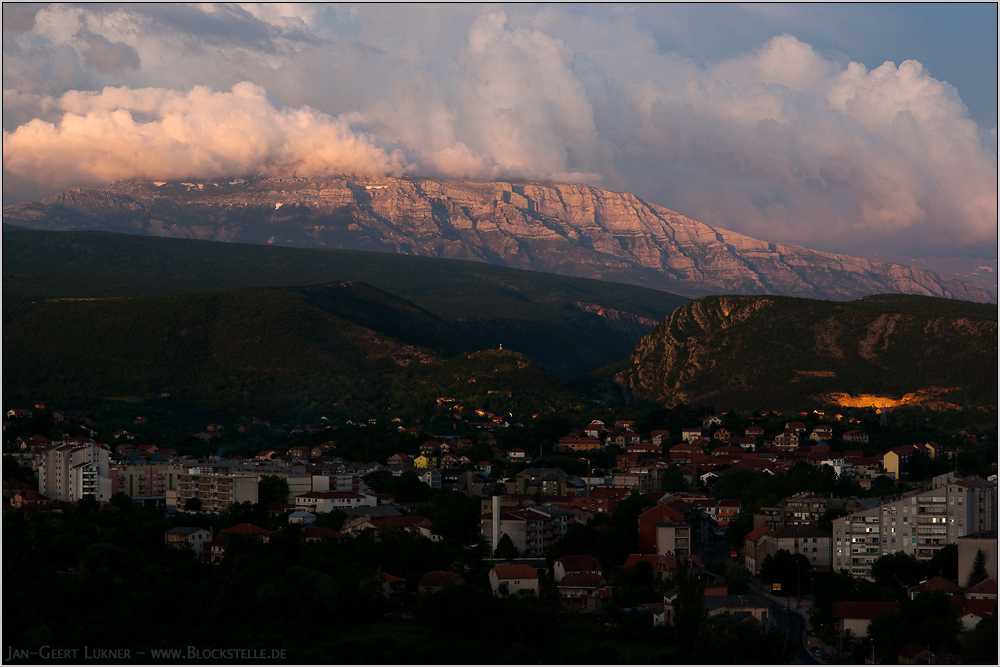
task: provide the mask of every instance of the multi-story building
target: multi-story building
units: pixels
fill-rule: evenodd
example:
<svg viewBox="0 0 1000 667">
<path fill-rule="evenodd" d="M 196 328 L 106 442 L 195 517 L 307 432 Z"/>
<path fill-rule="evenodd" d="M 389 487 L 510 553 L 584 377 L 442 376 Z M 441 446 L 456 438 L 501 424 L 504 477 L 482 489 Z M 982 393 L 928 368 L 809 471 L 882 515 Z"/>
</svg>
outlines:
<svg viewBox="0 0 1000 667">
<path fill-rule="evenodd" d="M 785 550 L 792 554 L 801 554 L 806 557 L 813 569 L 819 571 L 831 571 L 831 535 L 817 528 L 807 525 L 785 525 L 762 533 L 757 541 L 755 557 L 757 569 L 767 556 L 776 554 L 779 550 Z"/>
<path fill-rule="evenodd" d="M 691 554 L 691 525 L 687 523 L 665 522 L 657 522 L 655 526 L 656 532 L 656 553 L 660 555 L 687 556 Z"/>
<path fill-rule="evenodd" d="M 833 526 L 832 565 L 834 570 L 845 570 L 855 577 L 870 577 L 872 563 L 882 555 L 901 551 L 922 560 L 929 560 L 946 544 L 956 544 L 959 538 L 969 534 L 997 529 L 997 485 L 975 477 L 958 478 L 952 472 L 932 478 L 929 487 L 906 494 L 895 500 L 835 520 Z"/>
<path fill-rule="evenodd" d="M 225 512 L 231 504 L 243 502 L 258 503 L 258 475 L 234 474 L 231 468 L 218 466 L 205 466 L 207 467 L 190 468 L 176 476 L 176 490 L 174 494 L 167 493 L 167 506 L 170 506 L 172 495 L 176 508 L 183 510 L 190 499 L 198 499 L 201 504 L 201 511 L 215 513 Z"/>
<path fill-rule="evenodd" d="M 493 513 L 483 515 L 481 521 L 481 532 L 483 537 L 494 551 L 499 541 L 499 537 L 507 533 L 520 554 L 530 557 L 539 557 L 544 555 L 546 549 L 564 536 L 569 528 L 575 521 L 574 513 L 552 505 L 545 504 L 513 511 L 500 511 L 498 521 L 494 521 Z M 498 501 L 493 507 L 499 507 Z M 495 540 L 494 533 L 498 536 Z"/>
<path fill-rule="evenodd" d="M 168 491 L 176 489 L 177 477 L 186 470 L 181 466 L 175 465 L 155 464 L 157 465 L 121 465 L 111 469 L 112 494 L 117 493 L 125 493 L 133 499 L 163 505 Z"/>
<path fill-rule="evenodd" d="M 39 491 L 52 500 L 74 502 L 78 501 L 86 495 L 90 495 L 100 502 L 107 501 L 113 495 L 110 471 L 109 451 L 95 444 L 66 444 L 48 449 L 44 454 L 39 467 Z"/>
</svg>

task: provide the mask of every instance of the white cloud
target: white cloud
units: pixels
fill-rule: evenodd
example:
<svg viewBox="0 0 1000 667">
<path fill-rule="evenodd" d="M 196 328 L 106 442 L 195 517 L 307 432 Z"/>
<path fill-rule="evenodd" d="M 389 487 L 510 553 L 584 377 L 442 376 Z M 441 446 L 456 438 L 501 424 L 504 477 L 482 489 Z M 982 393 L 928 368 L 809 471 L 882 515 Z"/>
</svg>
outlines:
<svg viewBox="0 0 1000 667">
<path fill-rule="evenodd" d="M 401 154 L 378 147 L 371 138 L 354 132 L 345 122 L 309 108 L 278 110 L 267 99 L 264 89 L 250 83 L 240 83 L 224 94 L 199 86 L 186 93 L 163 89 L 108 88 L 99 93 L 70 92 L 55 102 L 65 113 L 56 124 L 35 119 L 3 135 L 4 175 L 59 190 L 78 185 L 99 186 L 110 181 L 127 178 L 170 179 L 188 177 L 218 177 L 236 174 L 293 170 L 303 175 L 344 173 L 367 174 L 402 174 L 407 166 Z"/>
<path fill-rule="evenodd" d="M 326 5 L 51 5 L 36 12 L 31 31 L 4 32 L 4 150 L 5 198 L 79 185 L 98 185 L 114 178 L 225 175 L 297 165 L 301 171 L 349 170 L 431 174 L 469 178 L 524 178 L 579 181 L 625 190 L 709 223 L 766 239 L 853 252 L 891 245 L 912 251 L 996 247 L 996 131 L 976 126 L 955 89 L 930 75 L 914 60 L 872 68 L 824 53 L 790 34 L 777 35 L 742 54 L 701 64 L 665 49 L 662 36 L 692 31 L 692 13 L 676 7 L 508 5 L 502 13 L 479 5 L 361 5 L 348 10 Z M 663 28 L 657 36 L 647 24 L 655 15 Z"/>
</svg>

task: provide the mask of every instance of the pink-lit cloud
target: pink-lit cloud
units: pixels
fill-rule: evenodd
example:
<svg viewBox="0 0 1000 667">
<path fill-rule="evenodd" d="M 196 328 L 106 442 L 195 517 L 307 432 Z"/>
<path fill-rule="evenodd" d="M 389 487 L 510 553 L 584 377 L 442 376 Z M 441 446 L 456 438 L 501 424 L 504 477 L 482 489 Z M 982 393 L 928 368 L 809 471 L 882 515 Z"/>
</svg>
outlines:
<svg viewBox="0 0 1000 667">
<path fill-rule="evenodd" d="M 791 34 L 780 34 L 734 56 L 699 63 L 662 48 L 631 7 L 607 5 L 579 8 L 510 5 L 501 11 L 476 5 L 336 8 L 324 5 L 49 5 L 14 11 L 4 41 L 4 197 L 10 201 L 123 178 L 197 178 L 294 169 L 303 174 L 343 172 L 576 181 L 627 191 L 706 222 L 761 238 L 846 252 L 889 247 L 920 252 L 995 249 L 997 231 L 996 130 L 977 126 L 955 89 L 912 60 L 868 68 L 841 55 L 824 53 Z M 666 5 L 658 16 L 674 34 L 685 31 L 685 14 Z"/>
</svg>

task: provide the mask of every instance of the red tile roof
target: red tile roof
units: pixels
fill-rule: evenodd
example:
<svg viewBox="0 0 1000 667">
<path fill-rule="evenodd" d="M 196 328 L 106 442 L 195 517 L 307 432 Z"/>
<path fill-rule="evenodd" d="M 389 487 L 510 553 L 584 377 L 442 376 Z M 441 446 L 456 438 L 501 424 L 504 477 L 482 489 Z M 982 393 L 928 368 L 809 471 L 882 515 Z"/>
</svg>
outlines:
<svg viewBox="0 0 1000 667">
<path fill-rule="evenodd" d="M 535 568 L 525 564 L 501 564 L 492 568 L 491 572 L 494 573 L 499 580 L 510 579 L 538 579 L 537 572 Z"/>
<path fill-rule="evenodd" d="M 593 571 L 600 572 L 602 568 L 599 561 L 594 557 L 587 555 L 567 555 L 556 560 L 556 562 L 562 564 L 564 570 L 567 574 L 573 572 L 589 572 Z"/>
</svg>

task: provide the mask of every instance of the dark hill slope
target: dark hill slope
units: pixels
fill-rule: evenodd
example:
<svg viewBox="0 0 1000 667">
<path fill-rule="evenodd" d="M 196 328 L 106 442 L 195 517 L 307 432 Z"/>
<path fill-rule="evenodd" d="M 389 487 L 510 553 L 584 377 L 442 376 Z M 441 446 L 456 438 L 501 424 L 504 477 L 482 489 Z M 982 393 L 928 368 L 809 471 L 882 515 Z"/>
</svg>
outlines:
<svg viewBox="0 0 1000 667">
<path fill-rule="evenodd" d="M 894 295 L 869 297 L 850 302 L 833 302 L 783 297 L 706 296 L 681 307 L 643 338 L 628 360 L 615 370 L 615 380 L 634 394 L 670 406 L 681 403 L 711 405 L 716 407 L 779 408 L 801 405 L 811 399 L 829 401 L 833 394 L 850 394 L 857 405 L 887 404 L 897 401 L 994 407 L 997 402 L 997 307 L 928 297 Z M 838 400 L 849 405 L 852 399 L 841 396 Z"/>
<path fill-rule="evenodd" d="M 298 286 L 347 280 L 362 282 L 408 301 L 484 341 L 482 347 L 503 346 L 526 354 L 532 361 L 568 379 L 624 358 L 647 331 L 687 298 L 641 287 L 513 269 L 472 262 L 354 251 L 290 248 L 92 232 L 44 232 L 3 226 L 3 288 L 5 296 L 21 296 L 33 299 L 123 297 L 199 292 L 247 286 Z"/>
<path fill-rule="evenodd" d="M 63 405 L 85 405 L 108 399 L 147 403 L 163 392 L 180 404 L 213 411 L 265 416 L 317 410 L 347 417 L 354 411 L 385 411 L 395 403 L 400 414 L 429 414 L 442 393 L 458 396 L 495 387 L 524 394 L 528 387 L 543 401 L 559 403 L 574 400 L 560 383 L 513 352 L 500 353 L 509 369 L 471 387 L 462 365 L 489 352 L 468 352 L 477 341 L 424 311 L 365 285 L 351 283 L 301 289 L 247 288 L 211 293 L 136 298 L 45 302 L 6 309 L 3 336 L 5 402 L 15 404 L 44 400 Z M 458 355 L 443 361 L 436 350 Z"/>
</svg>

